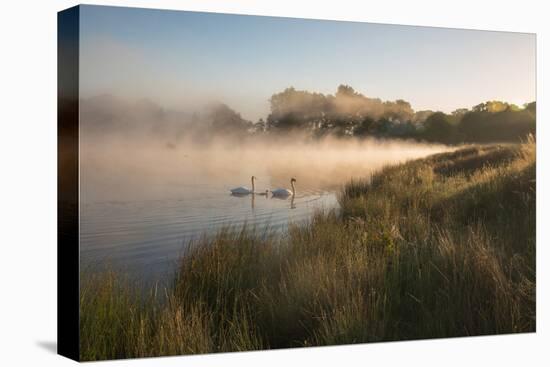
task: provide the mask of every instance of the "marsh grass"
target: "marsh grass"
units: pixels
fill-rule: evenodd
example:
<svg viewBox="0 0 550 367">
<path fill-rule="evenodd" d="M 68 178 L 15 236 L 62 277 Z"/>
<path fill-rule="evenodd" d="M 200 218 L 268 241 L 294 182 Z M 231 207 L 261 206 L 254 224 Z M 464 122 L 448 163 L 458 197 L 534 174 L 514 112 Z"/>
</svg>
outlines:
<svg viewBox="0 0 550 367">
<path fill-rule="evenodd" d="M 246 226 L 237 231 L 224 229 L 211 238 L 204 237 L 190 246 L 180 261 L 172 286 L 161 290 L 153 288 L 145 298 L 123 276 L 110 272 L 83 275 L 81 286 L 81 358 L 87 360 L 233 351 L 367 342 L 527 332 L 535 331 L 535 141 L 531 138 L 523 144 L 476 146 L 384 168 L 368 179 L 350 182 L 339 194 L 340 210 L 315 214 L 307 224 L 291 226 L 287 235 L 257 231 Z"/>
</svg>

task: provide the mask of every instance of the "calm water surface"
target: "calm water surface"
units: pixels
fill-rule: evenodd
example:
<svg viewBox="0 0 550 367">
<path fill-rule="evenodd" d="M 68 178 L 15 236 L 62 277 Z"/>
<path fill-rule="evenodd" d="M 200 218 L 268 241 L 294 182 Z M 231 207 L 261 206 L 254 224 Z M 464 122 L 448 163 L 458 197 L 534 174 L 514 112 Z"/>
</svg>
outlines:
<svg viewBox="0 0 550 367">
<path fill-rule="evenodd" d="M 224 184 L 196 185 L 189 184 L 181 187 L 181 194 L 172 198 L 123 201 L 109 201 L 84 204 L 81 208 L 81 262 L 84 267 L 108 263 L 114 267 L 123 269 L 131 274 L 146 278 L 161 278 L 172 269 L 187 243 L 193 239 L 205 234 L 213 234 L 221 228 L 228 225 L 238 228 L 244 224 L 253 225 L 257 228 L 270 228 L 284 232 L 289 222 L 297 223 L 308 219 L 313 212 L 318 209 L 326 210 L 338 206 L 335 192 L 318 189 L 300 190 L 294 198 L 280 199 L 269 196 L 251 195 L 241 197 L 231 196 Z"/>
</svg>

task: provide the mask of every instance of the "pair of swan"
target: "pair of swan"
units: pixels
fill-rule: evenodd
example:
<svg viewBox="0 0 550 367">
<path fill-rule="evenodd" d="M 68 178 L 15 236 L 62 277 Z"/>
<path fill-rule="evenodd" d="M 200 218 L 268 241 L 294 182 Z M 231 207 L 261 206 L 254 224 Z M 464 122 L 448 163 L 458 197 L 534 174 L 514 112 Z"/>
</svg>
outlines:
<svg viewBox="0 0 550 367">
<path fill-rule="evenodd" d="M 295 195 L 295 188 L 294 184 L 297 180 L 295 178 L 291 178 L 290 182 L 292 190 L 284 188 L 280 188 L 273 190 L 265 190 L 265 192 L 255 192 L 255 183 L 256 177 L 252 175 L 251 180 L 252 188 L 251 190 L 243 186 L 235 188 L 230 190 L 233 195 L 247 195 L 251 194 L 266 195 L 267 197 L 268 192 L 271 191 L 272 195 L 278 197 L 287 197 L 291 195 L 294 197 Z"/>
</svg>

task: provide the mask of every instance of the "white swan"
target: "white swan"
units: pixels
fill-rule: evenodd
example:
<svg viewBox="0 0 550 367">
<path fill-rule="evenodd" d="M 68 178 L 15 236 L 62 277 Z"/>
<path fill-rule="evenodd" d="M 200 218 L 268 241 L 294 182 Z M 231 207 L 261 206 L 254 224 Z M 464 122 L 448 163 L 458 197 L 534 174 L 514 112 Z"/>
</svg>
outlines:
<svg viewBox="0 0 550 367">
<path fill-rule="evenodd" d="M 272 195 L 276 197 L 287 197 L 291 195 L 294 197 L 295 195 L 295 189 L 294 182 L 296 182 L 296 180 L 295 178 L 291 178 L 290 182 L 291 184 L 292 190 L 289 190 L 285 188 L 280 188 L 273 190 L 271 190 Z"/>
<path fill-rule="evenodd" d="M 251 190 L 248 188 L 243 186 L 235 188 L 234 188 L 230 190 L 233 195 L 243 195 L 254 194 L 255 186 L 255 181 L 256 177 L 254 176 L 251 177 L 252 188 Z"/>
</svg>

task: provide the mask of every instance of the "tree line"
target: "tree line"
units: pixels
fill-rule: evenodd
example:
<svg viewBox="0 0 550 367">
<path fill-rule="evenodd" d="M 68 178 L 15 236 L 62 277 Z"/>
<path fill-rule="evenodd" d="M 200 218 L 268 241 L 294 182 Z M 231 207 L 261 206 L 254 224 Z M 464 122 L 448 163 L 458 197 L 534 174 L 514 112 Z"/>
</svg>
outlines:
<svg viewBox="0 0 550 367">
<path fill-rule="evenodd" d="M 211 112 L 211 126 L 217 133 L 278 134 L 286 134 L 298 131 L 307 133 L 314 137 L 321 137 L 325 135 L 411 139 L 449 144 L 517 141 L 529 134 L 535 134 L 536 126 L 536 101 L 520 106 L 500 101 L 490 101 L 478 104 L 469 109 L 462 108 L 449 113 L 428 110 L 414 111 L 409 102 L 402 100 L 388 101 L 367 97 L 346 85 L 340 85 L 334 95 L 297 90 L 293 86 L 273 95 L 270 99 L 270 113 L 266 119 L 261 119 L 255 123 L 246 120 L 226 105 L 220 105 Z"/>
</svg>

